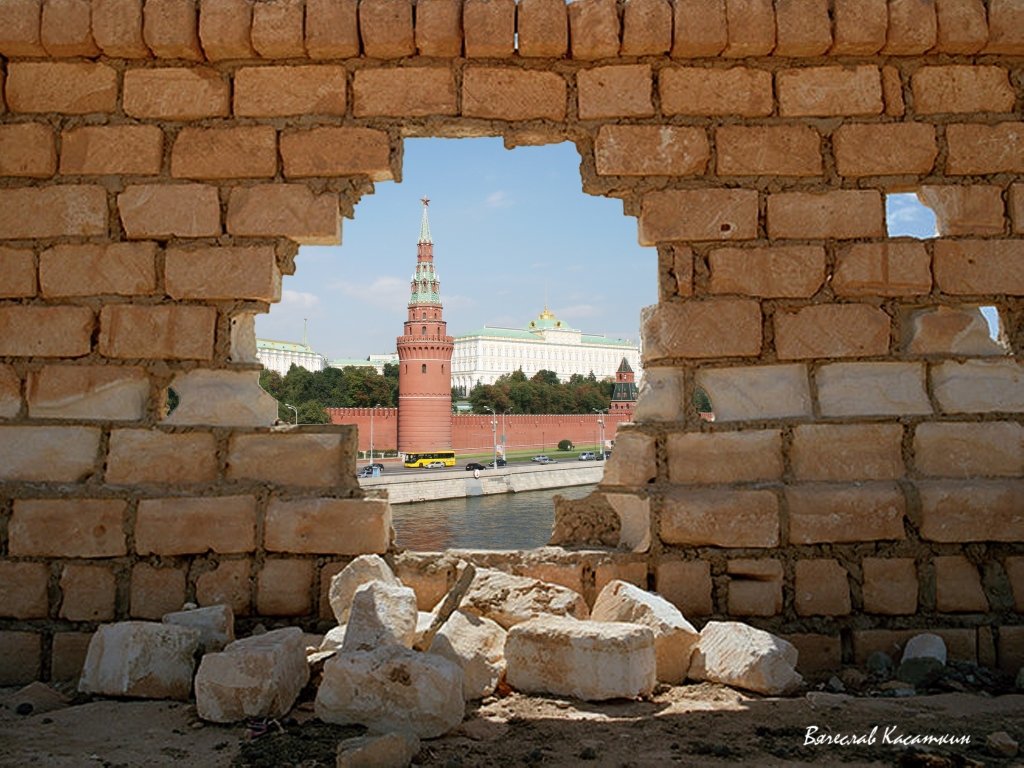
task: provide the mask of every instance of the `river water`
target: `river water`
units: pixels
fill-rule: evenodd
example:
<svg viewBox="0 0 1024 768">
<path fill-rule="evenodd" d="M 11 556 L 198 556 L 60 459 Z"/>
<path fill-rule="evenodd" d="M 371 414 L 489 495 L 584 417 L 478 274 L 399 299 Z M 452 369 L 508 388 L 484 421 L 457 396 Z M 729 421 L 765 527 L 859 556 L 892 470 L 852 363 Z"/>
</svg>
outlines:
<svg viewBox="0 0 1024 768">
<path fill-rule="evenodd" d="M 399 547 L 417 551 L 437 551 L 452 548 L 485 549 L 528 549 L 546 545 L 551 535 L 554 517 L 554 495 L 572 499 L 581 498 L 595 489 L 595 485 L 564 488 L 401 504 L 392 506 L 393 522 Z"/>
</svg>

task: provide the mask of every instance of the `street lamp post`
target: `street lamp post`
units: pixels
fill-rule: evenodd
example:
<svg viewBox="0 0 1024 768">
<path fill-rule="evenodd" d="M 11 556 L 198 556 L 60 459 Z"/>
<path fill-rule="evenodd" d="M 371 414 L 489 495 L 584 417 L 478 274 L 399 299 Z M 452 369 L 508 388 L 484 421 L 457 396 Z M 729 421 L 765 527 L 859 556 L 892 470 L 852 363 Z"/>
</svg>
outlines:
<svg viewBox="0 0 1024 768">
<path fill-rule="evenodd" d="M 369 460 L 372 465 L 373 462 L 374 429 L 374 417 L 376 410 L 380 405 L 375 403 L 375 407 L 371 408 L 370 430 L 369 453 Z"/>
<path fill-rule="evenodd" d="M 290 409 L 294 412 L 294 423 L 297 427 L 298 423 L 298 412 L 296 407 L 292 405 L 285 403 L 284 406 Z"/>
<path fill-rule="evenodd" d="M 484 405 L 484 409 L 488 411 L 492 414 L 492 431 L 493 453 L 493 465 L 496 470 L 498 468 L 497 461 L 497 435 L 496 431 L 497 425 L 497 413 L 492 409 Z"/>
<path fill-rule="evenodd" d="M 597 424 L 599 428 L 599 443 L 598 448 L 600 460 L 604 460 L 605 456 L 604 445 L 604 426 L 605 428 L 604 416 L 605 410 L 593 409 L 595 413 L 599 414 L 597 420 Z"/>
</svg>

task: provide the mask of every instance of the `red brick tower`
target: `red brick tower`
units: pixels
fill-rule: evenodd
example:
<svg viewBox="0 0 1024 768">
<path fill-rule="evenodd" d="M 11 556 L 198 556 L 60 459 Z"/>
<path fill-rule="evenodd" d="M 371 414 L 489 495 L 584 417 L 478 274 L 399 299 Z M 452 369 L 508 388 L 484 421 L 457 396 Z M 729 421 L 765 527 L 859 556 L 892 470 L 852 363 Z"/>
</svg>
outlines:
<svg viewBox="0 0 1024 768">
<path fill-rule="evenodd" d="M 451 359 L 455 340 L 447 334 L 440 297 L 440 282 L 433 265 L 433 249 L 427 211 L 429 200 L 423 197 L 422 221 L 417 250 L 417 265 L 411 281 L 411 295 L 403 334 L 397 338 L 399 371 L 398 451 L 412 453 L 451 449 Z"/>
<path fill-rule="evenodd" d="M 623 414 L 631 420 L 638 394 L 638 389 L 634 380 L 634 373 L 624 356 L 616 373 L 616 378 L 610 405 L 609 412 Z"/>
</svg>

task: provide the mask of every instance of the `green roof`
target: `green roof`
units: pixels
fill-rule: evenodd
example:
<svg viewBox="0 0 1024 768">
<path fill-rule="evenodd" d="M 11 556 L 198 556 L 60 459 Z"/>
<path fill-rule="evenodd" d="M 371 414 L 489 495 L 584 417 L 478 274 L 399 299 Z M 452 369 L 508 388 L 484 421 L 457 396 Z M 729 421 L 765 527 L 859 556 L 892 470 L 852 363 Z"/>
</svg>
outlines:
<svg viewBox="0 0 1024 768">
<path fill-rule="evenodd" d="M 365 359 L 336 359 L 329 362 L 330 367 L 338 368 L 351 367 L 376 367 L 376 364 Z"/>
<path fill-rule="evenodd" d="M 636 346 L 628 340 L 611 338 L 601 335 L 581 335 L 581 343 L 586 344 L 593 344 L 613 346 L 620 346 L 632 348 Z"/>
<path fill-rule="evenodd" d="M 261 339 L 256 339 L 257 350 L 265 349 L 268 350 L 315 354 L 313 349 L 308 345 L 295 342 L 290 342 Z"/>
<path fill-rule="evenodd" d="M 481 336 L 503 338 L 512 338 L 540 342 L 544 341 L 536 334 L 527 330 L 485 327 L 456 337 L 457 338 L 465 338 L 477 336 Z"/>
</svg>

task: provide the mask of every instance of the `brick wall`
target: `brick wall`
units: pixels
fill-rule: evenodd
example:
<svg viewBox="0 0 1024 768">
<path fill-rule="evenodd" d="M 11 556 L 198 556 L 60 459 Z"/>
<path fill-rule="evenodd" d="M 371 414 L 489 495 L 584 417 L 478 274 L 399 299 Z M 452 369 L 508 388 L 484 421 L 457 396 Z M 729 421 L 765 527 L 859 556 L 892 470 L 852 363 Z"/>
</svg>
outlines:
<svg viewBox="0 0 1024 768">
<path fill-rule="evenodd" d="M 1024 661 L 1024 472 L 1022 468 L 1024 239 L 1024 13 L 1018 0 L 811 0 L 630 0 L 375 0 L 7 0 L 0 4 L 0 662 L 0 683 L 66 674 L 98 621 L 155 614 L 184 600 L 230 600 L 241 614 L 316 618 L 322 586 L 349 554 L 386 548 L 387 506 L 360 498 L 351 474 L 356 437 L 346 428 L 273 433 L 274 406 L 258 388 L 252 320 L 276 300 L 299 243 L 337 242 L 341 219 L 375 183 L 401 177 L 401 136 L 504 136 L 508 146 L 568 140 L 579 147 L 584 191 L 620 198 L 659 261 L 659 303 L 644 314 L 646 384 L 632 429 L 620 431 L 602 495 L 560 511 L 559 534 L 570 543 L 594 537 L 638 552 L 619 556 L 693 616 L 734 615 L 794 636 L 817 658 L 855 660 L 923 625 L 943 631 L 957 654 L 1010 668 Z M 884 194 L 915 189 L 938 214 L 941 238 L 923 242 L 886 239 Z M 996 306 L 1007 329 L 1006 348 L 978 335 L 977 305 Z M 710 394 L 718 420 L 709 425 L 687 407 L 698 385 Z M 169 387 L 180 404 L 167 414 Z"/>
</svg>

